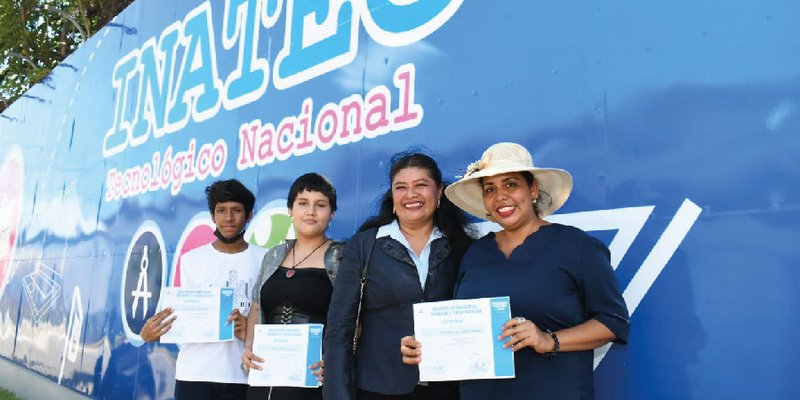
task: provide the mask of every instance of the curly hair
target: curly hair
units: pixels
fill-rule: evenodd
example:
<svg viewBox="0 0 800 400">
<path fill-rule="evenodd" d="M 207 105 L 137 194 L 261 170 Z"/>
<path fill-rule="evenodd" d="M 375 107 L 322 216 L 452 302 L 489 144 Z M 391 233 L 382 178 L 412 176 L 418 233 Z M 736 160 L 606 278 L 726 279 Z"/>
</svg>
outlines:
<svg viewBox="0 0 800 400">
<path fill-rule="evenodd" d="M 205 189 L 209 210 L 213 214 L 215 208 L 218 203 L 231 201 L 240 203 L 244 206 L 247 215 L 251 214 L 255 205 L 255 198 L 254 194 L 236 179 L 216 181 Z"/>
</svg>

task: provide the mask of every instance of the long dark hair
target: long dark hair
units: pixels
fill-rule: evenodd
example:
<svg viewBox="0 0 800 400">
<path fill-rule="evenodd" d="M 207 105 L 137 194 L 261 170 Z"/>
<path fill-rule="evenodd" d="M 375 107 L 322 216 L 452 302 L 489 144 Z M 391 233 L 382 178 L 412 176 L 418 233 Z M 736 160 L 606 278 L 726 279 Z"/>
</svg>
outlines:
<svg viewBox="0 0 800 400">
<path fill-rule="evenodd" d="M 408 168 L 418 168 L 425 169 L 438 186 L 443 189 L 447 186 L 447 182 L 443 181 L 441 171 L 434 159 L 425 154 L 417 152 L 402 152 L 394 155 L 391 160 L 391 165 L 389 173 L 389 187 L 381 197 L 378 214 L 367 219 L 359 228 L 359 232 L 391 223 L 397 217 L 393 212 L 393 203 L 391 183 L 399 171 Z M 465 213 L 448 200 L 446 196 L 442 195 L 439 206 L 435 211 L 433 217 L 433 223 L 448 239 L 451 245 L 457 253 L 462 255 L 471 242 L 472 228 L 467 226 Z"/>
</svg>

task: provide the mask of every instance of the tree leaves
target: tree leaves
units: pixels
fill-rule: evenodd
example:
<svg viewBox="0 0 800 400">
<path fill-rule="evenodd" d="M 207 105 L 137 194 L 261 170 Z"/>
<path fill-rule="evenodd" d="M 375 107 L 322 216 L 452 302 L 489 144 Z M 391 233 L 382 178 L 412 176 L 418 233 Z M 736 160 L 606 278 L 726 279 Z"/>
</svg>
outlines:
<svg viewBox="0 0 800 400">
<path fill-rule="evenodd" d="M 0 112 L 6 108 L 29 89 L 32 85 L 45 79 L 56 65 L 79 46 L 84 41 L 107 23 L 134 0 L 1 0 L 0 5 Z"/>
</svg>

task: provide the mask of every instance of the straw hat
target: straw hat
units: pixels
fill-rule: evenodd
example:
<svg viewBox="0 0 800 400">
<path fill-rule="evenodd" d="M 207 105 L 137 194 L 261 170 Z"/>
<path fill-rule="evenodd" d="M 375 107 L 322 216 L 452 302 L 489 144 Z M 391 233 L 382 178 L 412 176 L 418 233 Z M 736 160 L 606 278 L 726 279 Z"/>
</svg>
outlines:
<svg viewBox="0 0 800 400">
<path fill-rule="evenodd" d="M 504 142 L 492 145 L 483 154 L 481 159 L 469 165 L 463 178 L 447 187 L 445 193 L 449 200 L 463 210 L 481 219 L 487 219 L 488 214 L 483 202 L 483 191 L 479 178 L 492 176 L 505 173 L 527 171 L 531 172 L 538 183 L 540 192 L 545 192 L 550 196 L 552 201 L 540 201 L 537 207 L 540 217 L 550 215 L 562 206 L 568 198 L 572 188 L 572 177 L 566 170 L 547 168 L 535 168 L 529 152 L 522 146 L 516 143 Z"/>
</svg>

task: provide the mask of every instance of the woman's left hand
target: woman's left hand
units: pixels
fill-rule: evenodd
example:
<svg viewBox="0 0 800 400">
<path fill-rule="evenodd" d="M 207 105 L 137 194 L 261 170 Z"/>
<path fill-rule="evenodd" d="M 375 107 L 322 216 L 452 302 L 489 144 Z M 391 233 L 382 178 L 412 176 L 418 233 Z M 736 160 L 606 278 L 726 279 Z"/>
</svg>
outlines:
<svg viewBox="0 0 800 400">
<path fill-rule="evenodd" d="M 309 366 L 309 370 L 310 368 L 312 370 L 312 374 L 316 376 L 319 383 L 323 383 L 324 379 L 324 360 L 321 360 Z"/>
<path fill-rule="evenodd" d="M 529 347 L 538 353 L 544 353 L 550 351 L 554 344 L 552 337 L 538 328 L 533 322 L 528 320 L 523 317 L 516 317 L 507 321 L 503 326 L 503 331 L 498 340 L 508 339 L 503 347 L 510 348 L 515 352 L 525 347 Z"/>
</svg>

